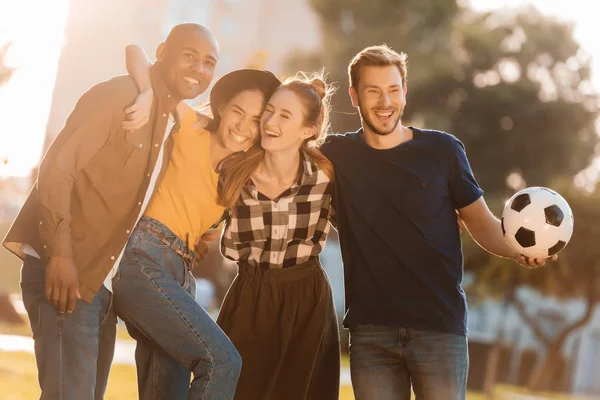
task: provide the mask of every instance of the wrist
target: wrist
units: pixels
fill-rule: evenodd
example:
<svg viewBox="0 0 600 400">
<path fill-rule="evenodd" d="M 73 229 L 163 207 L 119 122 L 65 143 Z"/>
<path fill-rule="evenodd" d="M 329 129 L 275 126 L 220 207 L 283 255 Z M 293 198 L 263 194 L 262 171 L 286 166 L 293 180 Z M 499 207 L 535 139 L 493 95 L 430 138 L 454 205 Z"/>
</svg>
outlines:
<svg viewBox="0 0 600 400">
<path fill-rule="evenodd" d="M 153 96 L 154 94 L 153 89 L 150 85 L 149 87 L 146 87 L 140 88 L 140 95 L 145 96 Z"/>
</svg>

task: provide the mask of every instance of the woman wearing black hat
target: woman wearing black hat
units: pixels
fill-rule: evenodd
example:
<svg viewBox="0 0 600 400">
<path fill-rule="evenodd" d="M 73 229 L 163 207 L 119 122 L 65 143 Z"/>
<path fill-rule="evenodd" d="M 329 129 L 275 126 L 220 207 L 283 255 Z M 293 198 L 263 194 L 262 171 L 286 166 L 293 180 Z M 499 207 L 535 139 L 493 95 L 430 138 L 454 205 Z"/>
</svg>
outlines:
<svg viewBox="0 0 600 400">
<path fill-rule="evenodd" d="M 206 129 L 196 126 L 197 116 L 191 109 L 183 107 L 184 116 L 171 132 L 173 143 L 171 160 L 162 173 L 147 207 L 140 202 L 141 217 L 132 232 L 113 281 L 114 308 L 118 316 L 124 320 L 132 337 L 137 340 L 136 357 L 140 398 L 180 399 L 189 398 L 232 399 L 241 366 L 240 355 L 225 334 L 195 300 L 195 281 L 190 273 L 196 262 L 196 254 L 193 248 L 193 242 L 222 217 L 225 208 L 218 204 L 218 165 L 229 155 L 249 148 L 255 143 L 259 133 L 258 123 L 266 101 L 281 82 L 270 72 L 254 70 L 239 70 L 226 75 L 216 82 L 210 96 L 214 118 Z M 190 371 L 195 374 L 190 387 Z M 125 128 L 131 129 L 130 123 L 124 122 Z"/>
<path fill-rule="evenodd" d="M 321 76 L 292 78 L 280 86 L 270 98 L 261 119 L 259 144 L 244 152 L 237 152 L 224 160 L 220 172 L 219 203 L 227 208 L 221 249 L 224 256 L 239 263 L 238 275 L 227 294 L 219 314 L 218 323 L 240 352 L 243 362 L 235 398 L 242 400 L 316 399 L 337 400 L 339 389 L 339 336 L 330 284 L 318 260 L 330 227 L 329 221 L 332 217 L 333 169 L 330 162 L 318 150 L 328 128 L 330 90 Z M 208 126 L 222 119 L 221 108 L 213 105 L 214 99 L 211 92 L 211 107 L 216 117 Z"/>
</svg>

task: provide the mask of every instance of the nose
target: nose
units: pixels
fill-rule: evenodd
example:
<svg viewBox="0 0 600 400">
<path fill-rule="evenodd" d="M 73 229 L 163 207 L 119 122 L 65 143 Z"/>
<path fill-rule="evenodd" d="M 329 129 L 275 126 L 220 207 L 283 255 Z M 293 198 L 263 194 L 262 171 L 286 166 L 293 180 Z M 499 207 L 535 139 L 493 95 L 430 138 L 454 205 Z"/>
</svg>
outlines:
<svg viewBox="0 0 600 400">
<path fill-rule="evenodd" d="M 203 60 L 198 60 L 198 61 L 192 64 L 191 67 L 194 72 L 198 74 L 204 74 L 204 65 L 202 61 Z"/>
<path fill-rule="evenodd" d="M 261 122 L 261 126 L 263 127 L 267 127 L 271 125 L 271 122 L 274 116 L 274 113 L 269 113 L 265 112 L 262 117 Z"/>
<path fill-rule="evenodd" d="M 247 118 L 240 118 L 237 122 L 235 126 L 237 131 L 241 133 L 241 132 L 245 132 L 247 129 L 248 131 L 249 123 L 251 123 L 251 119 Z"/>
<path fill-rule="evenodd" d="M 390 98 L 386 93 L 382 94 L 379 100 L 380 105 L 387 106 L 391 104 Z"/>
</svg>

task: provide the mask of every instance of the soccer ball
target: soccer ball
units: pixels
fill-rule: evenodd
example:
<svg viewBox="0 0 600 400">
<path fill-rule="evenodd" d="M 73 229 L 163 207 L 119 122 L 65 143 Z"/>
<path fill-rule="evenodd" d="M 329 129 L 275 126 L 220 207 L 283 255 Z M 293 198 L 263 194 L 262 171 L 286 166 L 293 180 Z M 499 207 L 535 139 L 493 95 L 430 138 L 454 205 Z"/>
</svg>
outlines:
<svg viewBox="0 0 600 400">
<path fill-rule="evenodd" d="M 570 239 L 573 231 L 574 218 L 571 210 L 565 199 L 553 190 L 542 187 L 531 187 L 522 190 L 513 195 L 506 204 L 502 214 L 502 229 L 504 237 L 512 249 L 527 257 L 534 258 L 547 258 L 559 252 L 566 246 Z"/>
</svg>

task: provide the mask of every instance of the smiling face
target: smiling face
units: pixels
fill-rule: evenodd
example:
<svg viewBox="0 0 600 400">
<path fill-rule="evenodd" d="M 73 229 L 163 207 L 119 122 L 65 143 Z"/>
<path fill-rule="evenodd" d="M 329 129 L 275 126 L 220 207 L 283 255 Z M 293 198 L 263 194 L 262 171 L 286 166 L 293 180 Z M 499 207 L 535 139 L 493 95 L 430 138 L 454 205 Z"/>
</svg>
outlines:
<svg viewBox="0 0 600 400">
<path fill-rule="evenodd" d="M 398 128 L 406 103 L 406 87 L 403 83 L 401 74 L 399 70 L 395 65 L 381 67 L 377 66 L 366 66 L 361 68 L 359 72 L 360 76 L 357 88 L 350 88 L 350 93 L 353 105 L 359 109 L 360 115 L 363 121 L 364 128 L 378 135 L 388 135 Z"/>
<path fill-rule="evenodd" d="M 165 42 L 161 44 L 157 50 L 157 59 L 163 80 L 176 100 L 192 99 L 206 91 L 213 77 L 218 57 L 218 44 L 210 32 L 195 25 L 191 25 L 175 28 Z"/>
<path fill-rule="evenodd" d="M 299 150 L 305 140 L 315 135 L 315 128 L 305 126 L 305 110 L 304 105 L 299 97 L 292 90 L 284 88 L 279 88 L 270 99 L 261 118 L 261 145 L 265 151 L 277 151 L 294 149 Z"/>
<path fill-rule="evenodd" d="M 264 102 L 264 96 L 262 92 L 258 90 L 247 90 L 238 93 L 228 102 L 219 108 L 219 115 L 221 119 L 219 126 L 216 132 L 224 147 L 233 152 L 245 151 L 255 143 L 259 136 L 260 120 Z"/>
</svg>

